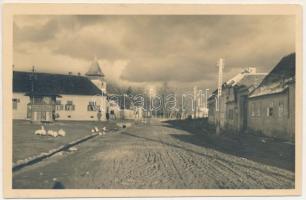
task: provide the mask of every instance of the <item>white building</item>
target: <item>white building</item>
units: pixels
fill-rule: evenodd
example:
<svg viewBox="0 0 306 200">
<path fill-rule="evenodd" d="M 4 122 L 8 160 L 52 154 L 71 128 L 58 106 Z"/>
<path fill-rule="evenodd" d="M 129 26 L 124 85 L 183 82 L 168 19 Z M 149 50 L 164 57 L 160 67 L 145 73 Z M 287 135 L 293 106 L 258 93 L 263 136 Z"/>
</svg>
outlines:
<svg viewBox="0 0 306 200">
<path fill-rule="evenodd" d="M 70 120 L 100 120 L 106 120 L 106 114 L 108 107 L 106 92 L 106 83 L 104 79 L 104 75 L 100 68 L 98 61 L 95 59 L 85 76 L 68 74 L 69 75 L 32 72 L 13 71 L 13 119 L 17 119 L 37 121 Z"/>
</svg>

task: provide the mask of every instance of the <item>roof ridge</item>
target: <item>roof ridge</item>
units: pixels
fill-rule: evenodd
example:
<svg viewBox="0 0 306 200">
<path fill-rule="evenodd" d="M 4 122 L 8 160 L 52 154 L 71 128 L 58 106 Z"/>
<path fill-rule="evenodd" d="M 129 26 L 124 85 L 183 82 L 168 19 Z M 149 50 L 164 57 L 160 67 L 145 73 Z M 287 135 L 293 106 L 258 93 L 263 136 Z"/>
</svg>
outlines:
<svg viewBox="0 0 306 200">
<path fill-rule="evenodd" d="M 40 74 L 53 75 L 69 76 L 73 76 L 78 77 L 86 78 L 86 77 L 82 75 L 72 74 L 63 74 L 59 73 L 43 72 L 37 72 L 36 70 L 36 72 L 20 71 L 15 70 L 12 72 L 23 73 L 32 74 L 32 73 L 36 74 Z"/>
</svg>

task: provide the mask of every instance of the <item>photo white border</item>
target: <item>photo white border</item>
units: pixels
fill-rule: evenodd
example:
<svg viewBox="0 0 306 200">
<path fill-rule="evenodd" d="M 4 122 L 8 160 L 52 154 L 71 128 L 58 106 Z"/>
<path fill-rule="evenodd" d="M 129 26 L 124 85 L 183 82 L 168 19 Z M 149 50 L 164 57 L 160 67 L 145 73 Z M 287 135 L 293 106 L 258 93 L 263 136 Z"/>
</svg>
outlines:
<svg viewBox="0 0 306 200">
<path fill-rule="evenodd" d="M 72 196 L 76 196 L 83 197 L 81 196 L 87 197 L 91 197 L 104 196 L 115 196 L 117 197 L 122 195 L 125 196 L 130 196 L 128 195 L 135 196 L 132 194 L 136 194 L 134 192 L 138 193 L 137 194 L 136 196 L 143 196 L 140 194 L 142 194 L 147 197 L 148 196 L 169 196 L 168 190 L 164 191 L 163 190 L 159 190 L 157 191 L 161 193 L 156 194 L 156 190 L 152 191 L 148 190 L 141 190 L 139 194 L 138 192 L 140 191 L 136 190 L 124 191 L 119 191 L 117 190 L 113 192 L 117 193 L 114 195 L 107 192 L 105 193 L 101 193 L 99 192 L 96 194 L 97 191 L 95 189 L 94 195 L 87 195 L 92 192 L 90 191 L 92 190 L 86 190 L 86 192 L 85 196 L 83 191 L 81 195 L 79 192 L 71 190 L 72 191 L 68 190 L 74 194 Z M 221 194 L 219 195 L 224 196 L 233 196 L 231 195 L 239 196 L 244 195 L 242 196 L 248 195 L 246 196 L 251 195 L 255 196 L 260 195 L 268 196 L 273 195 L 273 196 L 286 195 L 295 195 L 300 194 L 301 188 L 296 188 L 298 189 L 293 191 L 291 190 L 289 191 L 285 190 L 277 191 L 279 190 L 274 190 L 270 193 L 266 193 L 264 194 L 263 195 L 262 190 L 254 190 L 250 191 L 250 190 L 246 191 L 238 190 L 232 191 L 226 190 L 222 190 Z M 34 195 L 29 193 L 29 190 L 25 191 L 22 191 L 18 190 L 18 192 L 8 191 L 6 190 L 7 186 L 4 190 L 5 193 L 4 193 L 6 197 L 47 197 L 49 192 L 49 196 L 50 194 L 50 190 L 44 191 L 39 190 L 38 193 L 38 196 L 34 194 Z M 185 196 L 187 193 L 187 196 L 212 196 L 210 195 L 216 196 L 220 196 L 216 193 L 219 191 L 220 193 L 220 190 L 209 190 L 207 194 L 207 192 L 201 192 L 202 190 L 199 192 L 197 189 L 196 191 L 192 190 L 188 190 L 188 191 L 184 190 L 182 194 L 181 192 L 183 191 L 177 191 L 175 190 L 174 194 L 170 194 L 170 196 Z M 6 50 L 2 53 L 4 60 L 4 65 L 2 66 L 9 66 L 5 64 L 7 64 L 7 60 L 4 59 L 12 56 L 10 54 L 9 52 L 4 52 L 8 49 L 4 48 L 6 47 L 6 36 L 4 32 L 4 38 L 3 42 L 4 46 L 3 50 Z M 11 88 L 11 86 L 7 87 L 7 85 L 5 85 L 5 83 L 8 80 L 3 76 L 8 74 L 7 73 L 7 68 L 3 67 L 2 70 L 2 75 L 4 82 L 4 83 L 5 87 L 2 87 L 2 94 L 6 94 L 7 90 L 5 90 Z M 301 43 L 297 44 L 297 48 L 300 50 L 300 54 L 297 49 L 297 66 L 302 66 L 300 62 L 299 64 L 299 60 L 301 61 L 302 56 L 301 54 L 302 46 L 301 41 L 296 41 Z M 71 194 L 70 195 L 65 192 L 60 192 L 58 193 L 56 191 L 52 190 L 52 196 L 55 197 L 71 197 Z M 302 140 L 299 140 L 298 143 L 300 143 L 299 148 L 297 148 L 298 152 L 300 152 L 301 148 L 301 144 Z M 6 148 L 5 153 L 5 155 L 12 152 Z M 302 70 L 301 68 L 300 71 L 297 71 L 297 76 L 299 76 L 303 73 L 298 73 L 303 71 Z M 299 83 L 298 78 L 297 77 L 297 82 L 296 84 L 301 86 L 301 82 L 301 78 Z M 2 96 L 6 96 L 3 103 L 6 105 L 6 99 L 10 99 L 5 95 Z M 300 121 L 300 124 L 297 125 L 301 125 L 301 120 L 298 119 L 299 118 L 301 119 L 301 115 L 300 117 L 298 116 L 296 121 Z M 297 38 L 301 38 L 302 34 L 301 30 Z M 4 110 L 1 112 L 6 111 L 7 106 L 3 106 Z M 3 123 L 5 129 L 6 127 L 7 129 L 7 123 Z M 279 13 L 279 9 L 277 9 L 273 11 L 277 12 L 275 13 Z M 30 14 L 34 14 L 31 12 L 26 11 L 25 13 Z M 300 172 L 300 176 L 295 178 L 300 180 L 301 174 Z M 6 24 L 6 20 L 4 20 L 4 27 L 6 27 L 5 22 Z M 298 104 L 296 105 L 301 105 L 301 102 L 297 102 Z M 229 14 L 233 14 L 232 9 Z M 302 170 L 298 166 L 298 171 Z M 35 190 L 31 190 L 30 192 L 36 192 Z M 301 137 L 297 137 L 297 139 L 301 139 Z M 5 119 L 2 119 L 7 122 L 9 122 Z M 8 177 L 5 174 L 4 178 Z M 211 14 L 216 14 L 214 13 L 208 12 Z M 101 2 L 105 3 L 105 0 Z M 195 14 L 192 11 L 191 14 Z M 4 130 L 2 134 L 5 134 Z M 296 177 L 298 173 L 296 171 Z M 57 193 L 55 196 L 53 193 Z M 44 196 L 40 196 L 39 194 L 41 194 Z M 5 180 L 5 184 L 6 182 L 8 180 Z M 51 1 L 54 2 L 58 2 L 56 1 Z M 119 2 L 117 1 L 112 1 L 115 2 Z M 77 1 L 75 2 L 79 2 L 81 1 Z M 262 9 L 266 11 L 268 10 Z M 300 96 L 302 95 L 296 94 Z M 75 12 L 72 13 L 76 14 Z M 10 108 L 11 106 L 7 107 Z M 296 110 L 300 110 L 301 112 L 301 109 Z M 7 112 L 3 112 L 6 113 L 7 115 Z M 5 142 L 6 140 L 2 141 Z M 7 161 L 6 158 L 5 161 Z M 301 164 L 301 162 L 298 163 Z M 4 1 L 7 2 L 9 1 Z M 102 1 L 97 1 L 100 2 Z M 65 13 L 68 14 L 70 13 Z M 305 20 L 304 23 L 305 25 Z M 7 136 L 6 134 L 5 137 Z M 298 156 L 297 154 L 296 157 Z M 267 192 L 269 191 L 264 191 Z"/>
</svg>

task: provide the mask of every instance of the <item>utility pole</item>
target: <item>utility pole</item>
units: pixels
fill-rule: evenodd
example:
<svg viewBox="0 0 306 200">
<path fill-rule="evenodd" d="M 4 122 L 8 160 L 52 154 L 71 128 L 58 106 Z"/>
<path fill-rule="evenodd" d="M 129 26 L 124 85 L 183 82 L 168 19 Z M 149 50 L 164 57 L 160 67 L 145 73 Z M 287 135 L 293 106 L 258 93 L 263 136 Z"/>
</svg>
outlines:
<svg viewBox="0 0 306 200">
<path fill-rule="evenodd" d="M 216 110 L 218 114 L 218 116 L 216 128 L 216 134 L 219 135 L 220 133 L 220 124 L 221 112 L 221 108 L 220 110 L 221 105 L 220 98 L 222 94 L 222 84 L 224 64 L 224 62 L 223 58 L 220 58 L 218 64 L 218 71 L 219 69 L 218 76 L 218 85 L 217 100 L 216 104 L 218 105 Z"/>
<path fill-rule="evenodd" d="M 207 89 L 205 90 L 206 94 L 205 93 L 206 99 L 205 104 L 207 114 L 206 112 L 205 115 L 207 115 L 208 118 L 208 93 L 209 89 Z"/>
</svg>

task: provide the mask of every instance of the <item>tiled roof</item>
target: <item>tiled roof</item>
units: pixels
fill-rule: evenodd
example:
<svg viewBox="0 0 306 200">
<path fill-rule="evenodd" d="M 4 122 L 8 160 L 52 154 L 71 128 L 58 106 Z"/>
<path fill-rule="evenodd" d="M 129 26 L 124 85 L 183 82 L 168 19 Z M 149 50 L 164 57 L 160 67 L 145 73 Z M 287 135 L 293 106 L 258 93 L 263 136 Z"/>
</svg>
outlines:
<svg viewBox="0 0 306 200">
<path fill-rule="evenodd" d="M 253 92 L 250 96 L 250 98 L 260 96 L 275 94 L 284 92 L 288 87 L 288 85 L 282 85 L 280 82 L 279 84 L 275 83 L 273 84 L 272 84 L 268 86 L 263 86 L 256 89 L 256 92 Z"/>
<path fill-rule="evenodd" d="M 102 94 L 101 90 L 97 87 L 87 78 L 83 76 L 69 75 L 60 74 L 40 73 L 25 72 L 17 71 L 13 71 L 13 92 L 33 93 L 36 95 L 58 95 L 62 94 L 79 95 L 95 95 Z M 33 84 L 33 90 L 32 87 L 32 82 Z"/>
<path fill-rule="evenodd" d="M 268 85 L 274 82 L 275 82 L 293 77 L 295 77 L 295 53 L 292 53 L 282 58 L 280 61 L 265 78 L 262 82 L 261 85 Z"/>
<path fill-rule="evenodd" d="M 244 86 L 248 88 L 252 86 L 255 87 L 256 87 L 261 83 L 264 78 L 265 78 L 266 74 L 246 74 L 239 82 L 238 81 L 236 85 L 239 86 Z"/>
<path fill-rule="evenodd" d="M 295 53 L 290 54 L 290 55 L 283 57 L 280 61 L 272 70 L 263 80 L 261 84 L 251 93 L 250 97 L 256 97 L 264 95 L 273 94 L 282 92 L 286 89 L 288 84 L 287 83 L 294 81 L 295 75 Z"/>
</svg>

